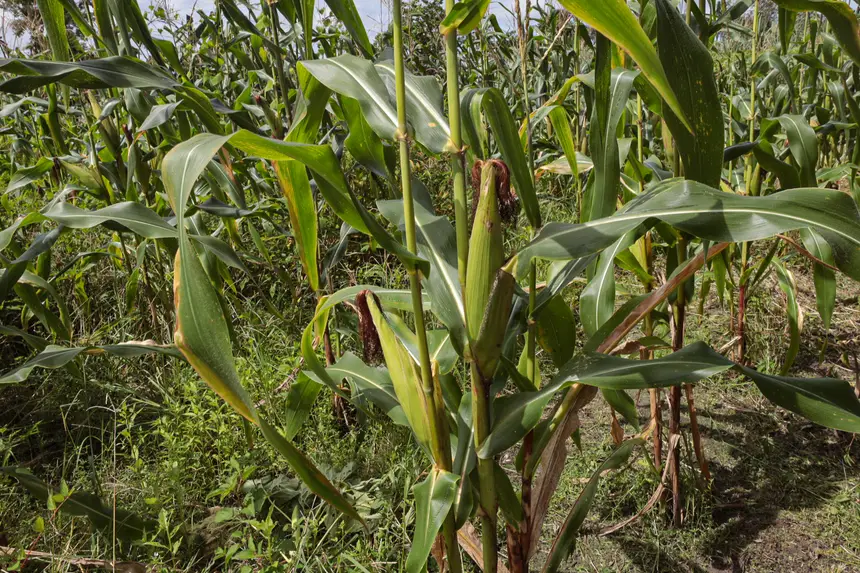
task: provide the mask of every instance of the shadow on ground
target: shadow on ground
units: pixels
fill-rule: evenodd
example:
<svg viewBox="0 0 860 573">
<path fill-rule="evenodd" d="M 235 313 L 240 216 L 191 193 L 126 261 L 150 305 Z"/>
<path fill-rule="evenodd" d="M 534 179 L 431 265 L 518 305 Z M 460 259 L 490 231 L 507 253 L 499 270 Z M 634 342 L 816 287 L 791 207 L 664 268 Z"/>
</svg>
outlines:
<svg viewBox="0 0 860 573">
<path fill-rule="evenodd" d="M 671 573 L 678 572 L 773 572 L 854 571 L 833 556 L 851 532 L 821 531 L 826 526 L 818 522 L 834 504 L 858 502 L 845 496 L 846 482 L 856 485 L 860 480 L 860 467 L 845 460 L 860 459 L 860 445 L 851 441 L 852 436 L 815 425 L 783 412 L 765 412 L 717 403 L 709 410 L 700 410 L 703 435 L 713 477 L 712 493 L 693 492 L 685 502 L 698 504 L 697 511 L 710 510 L 711 525 L 699 533 L 693 533 L 693 547 L 681 548 L 650 537 L 641 527 L 622 530 L 611 538 L 635 570 Z M 667 523 L 656 508 L 647 519 L 660 521 L 659 528 Z M 688 467 L 688 492 L 694 481 L 692 467 Z"/>
</svg>

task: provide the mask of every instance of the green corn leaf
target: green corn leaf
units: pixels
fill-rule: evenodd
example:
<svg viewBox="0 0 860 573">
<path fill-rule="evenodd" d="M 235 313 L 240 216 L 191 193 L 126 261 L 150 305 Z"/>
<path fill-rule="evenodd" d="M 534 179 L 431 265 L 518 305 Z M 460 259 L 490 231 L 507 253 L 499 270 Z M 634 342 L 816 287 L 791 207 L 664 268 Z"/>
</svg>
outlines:
<svg viewBox="0 0 860 573">
<path fill-rule="evenodd" d="M 452 343 L 461 354 L 466 345 L 466 314 L 457 269 L 456 238 L 454 228 L 446 217 L 436 215 L 420 202 L 416 201 L 414 207 L 419 253 L 429 262 L 430 270 L 422 284 L 427 293 L 434 302 L 433 312 L 445 326 L 451 335 Z M 378 201 L 380 212 L 393 224 L 404 229 L 403 210 L 402 200 Z"/>
<path fill-rule="evenodd" d="M 561 295 L 556 295 L 550 299 L 537 315 L 537 341 L 543 350 L 547 352 L 556 366 L 561 366 L 572 357 L 576 340 L 576 322 L 574 313 Z"/>
<path fill-rule="evenodd" d="M 797 188 L 801 186 L 800 174 L 795 167 L 776 158 L 774 152 L 772 145 L 766 141 L 762 140 L 754 144 L 752 151 L 758 162 L 763 168 L 775 174 L 779 181 L 781 189 L 788 189 Z"/>
<path fill-rule="evenodd" d="M 818 148 L 816 134 L 804 117 L 796 115 L 784 115 L 777 118 L 786 133 L 792 155 L 800 168 L 800 182 L 802 186 L 813 187 L 817 186 L 816 177 L 816 166 L 818 158 Z"/>
<path fill-rule="evenodd" d="M 260 428 L 265 438 L 287 461 L 299 478 L 314 493 L 343 513 L 363 523 L 362 519 L 352 506 L 304 454 L 260 416 L 249 394 L 240 381 L 233 357 L 229 332 L 218 294 L 213 287 L 185 230 L 185 218 L 186 206 L 194 183 L 210 162 L 212 156 L 230 137 L 208 136 L 204 135 L 184 142 L 174 148 L 165 158 L 162 165 L 165 186 L 177 219 L 179 248 L 176 255 L 174 274 L 174 296 L 176 319 L 174 334 L 175 344 L 205 382 L 241 416 Z M 297 147 L 293 155 L 319 160 L 319 155 L 307 147 Z"/>
<path fill-rule="evenodd" d="M 524 392 L 498 398 L 495 403 L 495 416 L 491 432 L 478 450 L 478 457 L 487 458 L 498 454 L 515 444 L 541 421 L 543 411 L 555 393 L 576 383 L 612 390 L 639 389 L 671 386 L 697 382 L 732 368 L 753 380 L 764 395 L 772 402 L 821 425 L 850 432 L 860 429 L 860 403 L 847 382 L 830 378 L 809 379 L 778 376 L 762 373 L 735 363 L 719 354 L 701 341 L 661 358 L 644 361 L 599 354 L 577 357 L 564 366 L 553 380 L 536 392 Z"/>
<path fill-rule="evenodd" d="M 478 26 L 486 13 L 490 4 L 490 0 L 465 0 L 456 3 L 448 12 L 440 25 L 439 31 L 443 36 L 453 31 L 466 35 Z"/>
<path fill-rule="evenodd" d="M 6 193 L 22 189 L 37 181 L 46 175 L 54 167 L 54 163 L 50 158 L 42 157 L 34 165 L 17 170 L 10 179 L 6 189 Z"/>
<path fill-rule="evenodd" d="M 342 289 L 333 294 L 320 297 L 313 320 L 304 329 L 301 341 L 302 356 L 309 370 L 305 371 L 311 378 L 327 386 L 336 393 L 340 393 L 339 388 L 338 376 L 345 376 L 354 380 L 359 377 L 357 389 L 361 390 L 362 384 L 366 381 L 369 397 L 374 403 L 385 411 L 395 422 L 408 425 L 402 413 L 395 412 L 395 407 L 400 407 L 394 390 L 388 391 L 390 380 L 387 370 L 377 376 L 372 372 L 356 357 L 356 362 L 361 362 L 360 367 L 350 359 L 340 367 L 339 363 L 350 354 L 345 354 L 338 363 L 327 368 L 320 362 L 314 349 L 314 335 L 315 325 L 326 320 L 329 312 L 335 305 L 354 298 L 362 291 L 372 291 L 390 310 L 413 311 L 411 293 L 407 290 L 385 288 L 368 285 L 357 285 Z M 425 310 L 430 308 L 429 299 L 425 295 L 424 300 Z"/>
<path fill-rule="evenodd" d="M 18 283 L 14 285 L 15 292 L 28 309 L 52 335 L 61 340 L 68 341 L 71 337 L 67 317 L 67 311 L 62 300 L 57 297 L 56 292 L 46 281 L 37 275 L 24 271 Z M 36 288 L 44 288 L 61 306 L 59 310 L 66 320 L 60 318 L 45 305 Z M 4 283 L 6 278 L 4 274 Z"/>
<path fill-rule="evenodd" d="M 357 161 L 373 173 L 391 182 L 395 180 L 392 169 L 388 162 L 383 143 L 364 118 L 357 100 L 342 95 L 340 101 L 342 110 L 348 126 L 349 133 L 344 142 L 345 147 Z"/>
<path fill-rule="evenodd" d="M 146 238 L 154 239 L 165 238 L 175 238 L 177 234 L 176 229 L 170 225 L 153 211 L 139 203 L 133 202 L 126 202 L 118 203 L 92 211 L 84 210 L 69 203 L 59 202 L 41 212 L 44 216 L 65 226 L 78 229 L 89 228 L 105 224 L 116 223 L 129 230 Z"/>
<path fill-rule="evenodd" d="M 431 151 L 436 153 L 456 151 L 450 139 L 450 131 L 447 117 L 442 113 L 443 101 L 441 87 L 438 80 L 432 76 L 417 76 L 406 70 L 404 78 L 406 93 L 407 117 L 410 125 L 415 131 L 415 139 Z M 395 88 L 395 71 L 393 61 L 385 60 L 374 64 L 375 68 L 387 87 L 390 101 L 396 101 Z"/>
<path fill-rule="evenodd" d="M 643 195 L 613 216 L 581 224 L 552 223 L 544 227 L 535 239 L 518 254 L 518 274 L 524 274 L 530 260 L 534 257 L 555 260 L 578 259 L 602 250 L 649 218 L 655 218 L 694 235 L 715 242 L 734 242 L 753 241 L 791 230 L 809 227 L 816 229 L 832 247 L 837 268 L 856 280 L 860 280 L 860 215 L 852 198 L 840 192 L 823 189 L 794 189 L 763 197 L 741 196 L 714 190 L 702 184 L 690 181 L 670 181 Z"/>
<path fill-rule="evenodd" d="M 566 159 L 570 174 L 578 177 L 582 171 L 580 169 L 580 157 L 587 159 L 576 152 L 576 148 L 568 114 L 562 106 L 557 106 L 550 109 L 549 116 L 555 136 L 564 153 L 563 159 Z M 544 170 L 549 170 L 544 167 Z"/>
<path fill-rule="evenodd" d="M 597 265 L 592 278 L 583 290 L 580 299 L 580 316 L 586 335 L 590 337 L 610 318 L 615 311 L 615 258 L 633 244 L 637 238 L 637 233 L 633 231 L 624 235 L 609 247 L 600 253 Z"/>
<path fill-rule="evenodd" d="M 428 558 L 433 544 L 440 529 L 454 502 L 456 496 L 458 475 L 434 467 L 425 480 L 413 487 L 416 503 L 416 516 L 415 531 L 413 535 L 412 546 L 406 560 L 406 572 L 411 573 L 419 573 L 426 570 Z"/>
<path fill-rule="evenodd" d="M 269 36 L 258 29 L 257 27 L 236 4 L 233 0 L 219 0 L 219 5 L 228 19 L 239 28 L 258 37 L 265 44 L 266 49 L 278 54 L 283 54 L 283 50 L 269 38 Z M 313 6 L 310 7 L 312 12 Z"/>
<path fill-rule="evenodd" d="M 508 475 L 500 465 L 494 461 L 493 466 L 494 481 L 499 508 L 508 524 L 516 526 L 523 521 L 522 503 L 514 488 Z"/>
<path fill-rule="evenodd" d="M 788 90 L 788 94 L 792 101 L 795 99 L 795 86 L 788 67 L 782 57 L 772 50 L 767 50 L 759 55 L 758 59 L 753 65 L 753 71 L 766 69 L 768 67 L 778 72 L 782 78 Z"/>
<path fill-rule="evenodd" d="M 6 325 L 0 325 L 0 333 L 9 336 L 19 337 L 32 348 L 40 352 L 46 348 L 50 343 L 49 341 L 25 331 L 15 327 Z"/>
<path fill-rule="evenodd" d="M 825 64 L 818 59 L 813 53 L 804 53 L 800 54 L 793 54 L 791 57 L 813 69 L 835 73 L 842 73 L 841 69 Z"/>
<path fill-rule="evenodd" d="M 145 539 L 147 535 L 156 532 L 157 524 L 124 509 L 115 507 L 93 494 L 85 492 L 72 491 L 58 507 L 58 511 L 70 515 L 87 517 L 94 526 L 110 537 L 115 534 L 119 539 L 131 542 Z M 15 479 L 34 497 L 45 505 L 51 496 L 59 491 L 35 477 L 28 468 L 12 467 L 1 467 L 0 472 Z"/>
<path fill-rule="evenodd" d="M 634 449 L 644 443 L 643 439 L 638 438 L 625 441 L 600 465 L 586 484 L 568 515 L 550 549 L 543 573 L 553 573 L 557 572 L 566 558 L 575 550 L 577 537 L 584 521 L 593 504 L 594 499 L 601 476 L 606 471 L 620 468 L 629 458 Z"/>
<path fill-rule="evenodd" d="M 539 316 L 542 311 L 551 301 L 556 295 L 562 292 L 564 288 L 571 284 L 576 278 L 586 270 L 597 257 L 596 255 L 591 255 L 583 258 L 570 261 L 564 264 L 547 282 L 546 286 L 538 293 L 536 303 L 533 312 L 533 316 Z"/>
<path fill-rule="evenodd" d="M 301 371 L 290 386 L 287 396 L 286 410 L 284 436 L 288 440 L 292 440 L 298 433 L 310 414 L 317 397 L 322 388 L 321 384 L 313 380 Z"/>
<path fill-rule="evenodd" d="M 135 357 L 152 353 L 158 353 L 178 358 L 182 356 L 173 345 L 159 345 L 152 341 L 144 341 L 142 342 L 130 342 L 113 345 L 66 347 L 54 345 L 47 345 L 40 353 L 17 368 L 0 376 L 0 384 L 20 383 L 26 381 L 32 371 L 36 368 L 54 369 L 64 367 L 82 354 L 91 355 L 101 355 L 106 354 L 126 358 Z"/>
<path fill-rule="evenodd" d="M 567 79 L 552 97 L 551 97 L 539 107 L 531 112 L 528 117 L 530 125 L 536 125 L 543 119 L 548 116 L 557 108 L 562 107 L 569 94 L 571 89 L 576 82 L 582 81 L 583 75 L 576 75 Z M 519 134 L 523 147 L 526 148 L 527 124 L 524 119 L 519 126 Z"/>
<path fill-rule="evenodd" d="M 778 7 L 795 12 L 803 12 L 816 11 L 825 16 L 830 24 L 832 33 L 850 58 L 860 66 L 860 25 L 851 7 L 841 0 L 774 0 Z"/>
<path fill-rule="evenodd" d="M 138 44 L 145 47 L 156 64 L 162 67 L 166 66 L 161 56 L 161 52 L 151 36 L 146 22 L 137 0 L 124 0 L 124 8 L 126 19 L 133 37 Z"/>
<path fill-rule="evenodd" d="M 620 170 L 619 162 L 620 156 L 617 137 L 617 129 L 638 72 L 620 69 L 610 70 L 610 53 L 611 46 L 606 38 L 598 37 L 597 46 L 597 60 L 594 84 L 595 100 L 592 112 L 592 120 L 589 132 L 589 146 L 594 164 L 594 181 L 589 212 L 583 211 L 586 221 L 608 216 L 615 212 L 618 197 Z"/>
<path fill-rule="evenodd" d="M 85 229 L 103 225 L 115 231 L 122 232 L 130 231 L 149 239 L 174 238 L 178 237 L 178 231 L 153 211 L 136 202 L 124 202 L 115 204 L 93 211 L 86 211 L 67 203 L 57 203 L 41 212 L 44 216 L 70 228 Z M 188 237 L 200 244 L 226 264 L 240 270 L 246 274 L 251 274 L 234 249 L 223 241 L 213 236 L 195 234 Z"/>
<path fill-rule="evenodd" d="M 825 330 L 829 330 L 833 313 L 835 308 L 837 289 L 835 273 L 831 268 L 816 262 L 813 266 L 813 277 L 816 294 L 817 308 Z M 800 234 L 801 240 L 808 251 L 814 256 L 825 263 L 833 265 L 835 261 L 831 247 L 818 232 L 812 229 L 801 229 Z"/>
<path fill-rule="evenodd" d="M 104 41 L 95 31 L 90 25 L 88 19 L 84 16 L 79 7 L 75 4 L 74 0 L 59 0 L 59 2 L 72 19 L 80 31 L 84 34 L 93 38 L 104 46 Z"/>
<path fill-rule="evenodd" d="M 374 217 L 361 204 L 349 188 L 336 156 L 330 147 L 289 141 L 281 141 L 261 136 L 245 130 L 241 130 L 229 135 L 200 134 L 181 144 L 183 150 L 196 162 L 208 161 L 222 146 L 228 143 L 252 156 L 277 161 L 295 160 L 302 163 L 311 170 L 323 196 L 335 212 L 343 220 L 358 230 L 371 235 L 384 248 L 397 256 L 408 266 L 417 266 L 426 274 L 430 269 L 426 261 L 409 252 L 403 245 L 390 236 Z M 167 156 L 177 153 L 176 147 Z"/>
<path fill-rule="evenodd" d="M 381 410 L 396 423 L 408 427 L 409 423 L 398 400 L 394 390 L 394 386 L 387 369 L 382 367 L 372 367 L 365 364 L 358 356 L 346 351 L 335 364 L 326 368 L 326 372 L 334 379 L 345 378 L 349 380 L 354 391 L 351 398 L 353 402 L 363 399 L 367 399 Z"/>
<path fill-rule="evenodd" d="M 725 27 L 733 21 L 741 17 L 751 7 L 754 0 L 737 0 L 716 18 L 708 31 L 708 35 L 712 36 L 720 30 Z"/>
<path fill-rule="evenodd" d="M 636 404 L 629 394 L 623 390 L 601 388 L 600 390 L 603 397 L 612 409 L 620 413 L 623 418 L 638 431 L 640 428 Z"/>
<path fill-rule="evenodd" d="M 461 97 L 462 117 L 464 123 L 463 130 L 467 141 L 469 141 L 468 133 L 477 134 L 481 128 L 475 124 L 480 115 L 479 110 L 486 116 L 499 147 L 502 158 L 508 166 L 513 177 L 513 184 L 521 200 L 530 224 L 536 229 L 542 227 L 540 208 L 534 187 L 533 180 L 509 107 L 500 91 L 495 88 L 468 89 Z M 474 153 L 478 153 L 481 149 L 473 148 Z"/>
<path fill-rule="evenodd" d="M 110 9 L 110 0 L 93 0 L 94 13 L 97 26 L 102 38 L 104 45 L 109 53 L 113 55 L 119 54 L 118 46 L 115 32 L 111 18 Z"/>
<path fill-rule="evenodd" d="M 590 25 L 628 53 L 639 66 L 644 74 L 661 95 L 680 120 L 689 129 L 693 129 L 670 83 L 665 70 L 650 40 L 626 4 L 623 0 L 603 0 L 599 2 L 592 0 L 562 0 L 561 5 L 579 18 Z M 669 74 L 676 73 L 680 70 L 672 69 Z"/>
<path fill-rule="evenodd" d="M 295 160 L 275 162 L 275 170 L 282 192 L 287 199 L 289 216 L 301 262 L 310 286 L 314 291 L 318 291 L 320 287 L 317 255 L 318 247 L 318 226 L 316 208 L 305 165 Z"/>
<path fill-rule="evenodd" d="M 64 230 L 62 226 L 36 236 L 25 251 L 20 255 L 9 263 L 0 278 L 0 301 L 4 301 L 12 288 L 16 286 L 20 279 L 28 273 L 27 268 L 28 264 L 35 260 L 44 253 L 48 252 Z M 67 332 L 63 338 L 68 338 Z"/>
<path fill-rule="evenodd" d="M 110 87 L 148 89 L 173 89 L 179 84 L 166 73 L 131 57 L 115 56 L 108 58 L 75 62 L 55 62 L 21 59 L 0 59 L 0 71 L 17 76 L 0 83 L 0 92 L 21 94 L 57 82 L 71 87 L 89 89 L 100 89 Z"/>
<path fill-rule="evenodd" d="M 367 301 L 374 324 L 377 330 L 388 370 L 399 402 L 419 443 L 429 452 L 431 445 L 431 433 L 434 429 L 431 425 L 431 413 L 421 383 L 421 377 L 416 363 L 394 332 L 383 312 L 372 296 L 367 295 Z"/>
<path fill-rule="evenodd" d="M 781 7 L 778 10 L 778 25 L 781 50 L 783 54 L 788 54 L 791 40 L 795 30 L 797 18 L 797 13 L 795 12 L 789 11 Z"/>
<path fill-rule="evenodd" d="M 316 79 L 336 93 L 357 100 L 367 122 L 380 137 L 389 141 L 396 140 L 398 123 L 396 110 L 383 76 L 393 77 L 393 67 L 390 62 L 383 62 L 375 65 L 367 60 L 346 54 L 341 56 L 319 60 L 305 61 L 301 63 Z M 408 122 L 414 131 L 415 140 L 433 153 L 451 150 L 447 120 L 441 112 L 442 91 L 435 79 L 407 74 L 405 80 L 406 86 Z"/>
<path fill-rule="evenodd" d="M 776 259 L 771 262 L 775 268 L 779 285 L 786 297 L 786 314 L 789 332 L 789 344 L 783 364 L 779 373 L 784 376 L 788 373 L 796 358 L 800 347 L 800 339 L 803 322 L 803 314 L 797 300 L 797 287 L 792 273 Z"/>
<path fill-rule="evenodd" d="M 182 64 L 174 43 L 169 40 L 154 38 L 151 40 L 166 61 L 170 64 L 174 71 L 187 81 L 190 81 Z"/>
<path fill-rule="evenodd" d="M 62 2 L 58 0 L 35 0 L 40 13 L 45 27 L 45 31 L 54 61 L 67 61 L 71 59 L 70 48 L 65 23 L 65 10 Z"/>
<path fill-rule="evenodd" d="M 670 110 L 664 110 L 664 118 L 676 141 L 683 162 L 685 177 L 715 187 L 719 185 L 721 174 L 724 143 L 723 115 L 714 76 L 712 58 L 707 48 L 686 24 L 676 9 L 666 0 L 655 0 L 657 9 L 658 48 L 660 60 L 669 73 L 668 81 L 677 96 L 680 108 L 692 126 L 692 134 L 688 129 L 686 122 L 681 122 Z"/>
<path fill-rule="evenodd" d="M 138 127 L 138 132 L 141 132 L 156 128 L 170 121 L 181 102 L 172 102 L 174 103 L 162 104 L 153 106 L 144 122 Z"/>
</svg>

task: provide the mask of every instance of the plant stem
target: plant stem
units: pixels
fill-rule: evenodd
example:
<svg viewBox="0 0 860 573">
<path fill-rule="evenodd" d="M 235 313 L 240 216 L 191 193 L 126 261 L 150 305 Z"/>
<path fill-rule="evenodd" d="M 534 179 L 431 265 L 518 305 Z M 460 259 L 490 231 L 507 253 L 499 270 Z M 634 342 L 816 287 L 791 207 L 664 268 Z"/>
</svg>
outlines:
<svg viewBox="0 0 860 573">
<path fill-rule="evenodd" d="M 742 278 L 739 288 L 739 295 L 737 323 L 738 334 L 737 361 L 744 364 L 746 352 L 745 319 L 745 308 L 746 288 L 745 279 Z M 750 142 L 755 141 L 755 119 L 756 89 L 755 79 L 752 77 L 750 89 L 750 112 L 748 128 Z M 759 6 L 759 0 L 755 0 L 754 7 L 751 54 L 752 62 L 755 62 L 757 55 L 757 41 Z M 747 194 L 751 194 L 754 174 L 751 154 L 747 159 L 745 173 L 745 186 Z M 741 246 L 741 277 L 743 277 L 747 268 L 749 244 L 745 242 Z"/>
<path fill-rule="evenodd" d="M 522 488 L 521 493 L 522 521 L 518 526 L 518 543 L 509 550 L 512 573 L 528 573 L 528 558 L 530 551 L 531 532 L 529 527 L 532 513 L 531 494 L 533 473 L 528 468 L 534 441 L 534 431 L 529 431 L 524 438 L 523 447 L 523 469 L 521 473 Z M 528 82 L 528 37 L 530 2 L 526 0 L 525 14 L 521 13 L 519 0 L 514 0 L 521 69 L 522 93 L 522 101 L 526 132 L 526 155 L 532 180 L 534 172 L 534 161 L 532 149 L 532 128 L 530 114 Z M 532 260 L 529 270 L 529 306 L 526 347 L 527 356 L 526 365 L 526 375 L 535 388 L 539 387 L 536 359 L 536 322 L 533 312 L 536 306 L 536 262 Z M 532 229 L 533 237 L 536 229 Z"/>
<path fill-rule="evenodd" d="M 419 355 L 422 387 L 431 416 L 436 422 L 431 429 L 432 451 L 437 467 L 449 472 L 452 467 L 451 453 L 448 445 L 447 420 L 442 410 L 444 404 L 436 398 L 441 396 L 441 389 L 435 387 L 435 380 L 432 373 L 424 320 L 422 295 L 419 271 L 414 265 L 408 269 Z M 412 193 L 409 143 L 407 123 L 401 9 L 401 0 L 393 0 L 393 28 L 396 104 L 397 108 L 401 187 L 403 198 L 406 241 L 408 249 L 413 253 L 417 253 L 417 246 L 413 197 Z M 452 572 L 457 573 L 460 569 L 460 559 L 453 514 L 449 512 L 443 525 L 443 532 L 448 560 Z"/>
<path fill-rule="evenodd" d="M 451 142 L 455 149 L 451 157 L 451 166 L 454 201 L 456 241 L 457 245 L 458 275 L 461 291 L 465 290 L 469 245 L 468 218 L 465 173 L 465 152 L 462 143 L 459 94 L 457 39 L 457 30 L 452 30 L 445 36 L 446 50 L 446 62 L 448 113 Z M 460 573 L 462 567 L 453 515 L 449 514 L 443 525 L 443 532 L 449 569 L 453 573 Z M 446 14 L 453 9 L 454 0 L 446 0 Z M 442 424 L 442 418 L 437 415 L 437 421 Z"/>
<path fill-rule="evenodd" d="M 446 49 L 447 97 L 448 104 L 449 124 L 451 142 L 455 149 L 451 157 L 451 166 L 453 185 L 454 208 L 459 280 L 462 291 L 465 287 L 469 245 L 468 217 L 466 193 L 465 168 L 465 151 L 462 144 L 459 91 L 457 40 L 457 31 L 453 29 L 445 35 Z M 446 14 L 452 10 L 454 5 L 454 0 L 446 0 Z"/>
<path fill-rule="evenodd" d="M 685 335 L 685 317 L 686 313 L 685 290 L 685 285 L 682 281 L 676 292 L 676 300 L 674 306 L 674 329 L 672 343 L 673 351 L 677 351 L 683 348 Z M 672 457 L 672 464 L 670 470 L 673 499 L 673 523 L 674 527 L 680 527 L 682 519 L 681 510 L 682 505 L 680 475 L 680 457 L 676 451 Z M 681 387 L 677 385 L 670 389 L 670 445 L 672 441 L 672 437 L 680 433 L 680 411 Z M 678 241 L 678 265 L 682 266 L 685 261 L 687 248 L 686 239 L 682 236 Z"/>
<path fill-rule="evenodd" d="M 479 513 L 482 524 L 482 541 L 483 569 L 484 573 L 496 573 L 498 560 L 497 541 L 497 504 L 494 477 L 494 463 L 492 459 L 484 459 L 478 458 L 477 465 L 479 480 Z M 476 446 L 482 444 L 490 433 L 489 415 L 489 395 L 491 380 L 484 380 L 474 360 L 471 364 L 473 420 Z"/>
</svg>

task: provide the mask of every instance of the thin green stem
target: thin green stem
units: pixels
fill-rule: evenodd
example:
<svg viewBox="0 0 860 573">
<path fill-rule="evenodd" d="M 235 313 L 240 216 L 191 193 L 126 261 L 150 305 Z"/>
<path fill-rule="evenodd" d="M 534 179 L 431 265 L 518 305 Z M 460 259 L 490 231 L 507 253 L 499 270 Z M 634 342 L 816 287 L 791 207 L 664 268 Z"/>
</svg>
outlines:
<svg viewBox="0 0 860 573">
<path fill-rule="evenodd" d="M 436 465 L 447 472 L 452 468 L 451 452 L 448 443 L 446 417 L 442 416 L 441 390 L 435 387 L 427 342 L 424 318 L 420 276 L 417 267 L 410 267 L 408 271 L 419 353 L 422 388 L 433 423 L 431 428 L 432 452 Z M 404 207 L 405 230 L 407 247 L 412 253 L 417 253 L 416 229 L 414 211 L 414 201 L 412 192 L 409 142 L 407 124 L 401 0 L 393 0 L 393 32 L 396 103 L 397 108 L 401 187 Z M 454 573 L 458 573 L 461 567 L 453 514 L 449 513 L 443 525 L 443 536 L 445 540 L 449 565 Z"/>
<path fill-rule="evenodd" d="M 459 94 L 457 41 L 457 30 L 451 30 L 445 36 L 446 52 L 447 93 L 450 136 L 454 151 L 451 157 L 451 168 L 453 184 L 454 209 L 458 264 L 458 274 L 461 290 L 465 290 L 467 264 L 469 248 L 468 213 L 467 209 L 465 167 L 465 154 L 462 142 Z M 454 0 L 446 0 L 446 13 L 453 9 Z"/>
</svg>

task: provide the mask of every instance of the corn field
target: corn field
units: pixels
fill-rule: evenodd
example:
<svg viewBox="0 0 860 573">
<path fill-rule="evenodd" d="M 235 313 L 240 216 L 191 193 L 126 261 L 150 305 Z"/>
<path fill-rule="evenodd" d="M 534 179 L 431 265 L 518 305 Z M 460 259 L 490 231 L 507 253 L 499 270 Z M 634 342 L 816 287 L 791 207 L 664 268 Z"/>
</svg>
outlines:
<svg viewBox="0 0 860 573">
<path fill-rule="evenodd" d="M 852 433 L 860 431 L 860 339 L 838 318 L 858 311 L 860 271 L 860 24 L 854 7 L 842 0 L 559 0 L 558 5 L 521 0 L 491 6 L 489 0 L 390 2 L 387 30 L 373 37 L 353 0 L 216 0 L 213 10 L 179 16 L 129 0 L 36 0 L 26 47 L 0 46 L 0 179 L 0 380 L 3 501 L 0 505 L 0 559 L 4 570 L 529 572 L 623 570 L 591 565 L 583 540 L 644 527 L 682 537 L 699 501 L 722 495 L 706 450 L 715 428 L 700 422 L 697 395 L 719 383 L 724 400 L 752 399 L 759 411 L 845 441 L 841 451 L 817 453 L 857 466 Z M 392 488 L 367 491 L 319 457 L 340 442 L 359 443 L 376 432 L 403 434 L 394 456 L 416 460 Z M 166 427 L 191 419 L 209 420 L 180 440 L 201 445 L 204 472 L 174 461 L 175 482 L 215 490 L 191 503 L 138 478 Z M 625 474 L 647 485 L 648 493 L 609 523 L 592 512 L 611 480 Z M 563 491 L 560 482 L 596 435 L 601 454 Z M 208 394 L 192 407 L 173 400 L 185 374 Z M 780 567 L 787 571 L 860 571 L 860 546 L 854 538 L 845 568 Z M 288 333 L 275 357 L 262 360 L 272 327 Z M 399 496 L 398 525 L 372 509 Z M 773 351 L 761 341 L 761 321 L 778 324 Z M 205 450 L 224 439 L 242 463 Z M 312 437 L 325 423 L 338 428 L 331 444 Z M 704 570 L 661 564 L 629 571 Z M 853 472 L 852 510 L 856 515 L 860 478 Z M 219 533 L 201 541 L 200 521 Z M 41 403 L 40 424 L 23 423 Z"/>
</svg>

